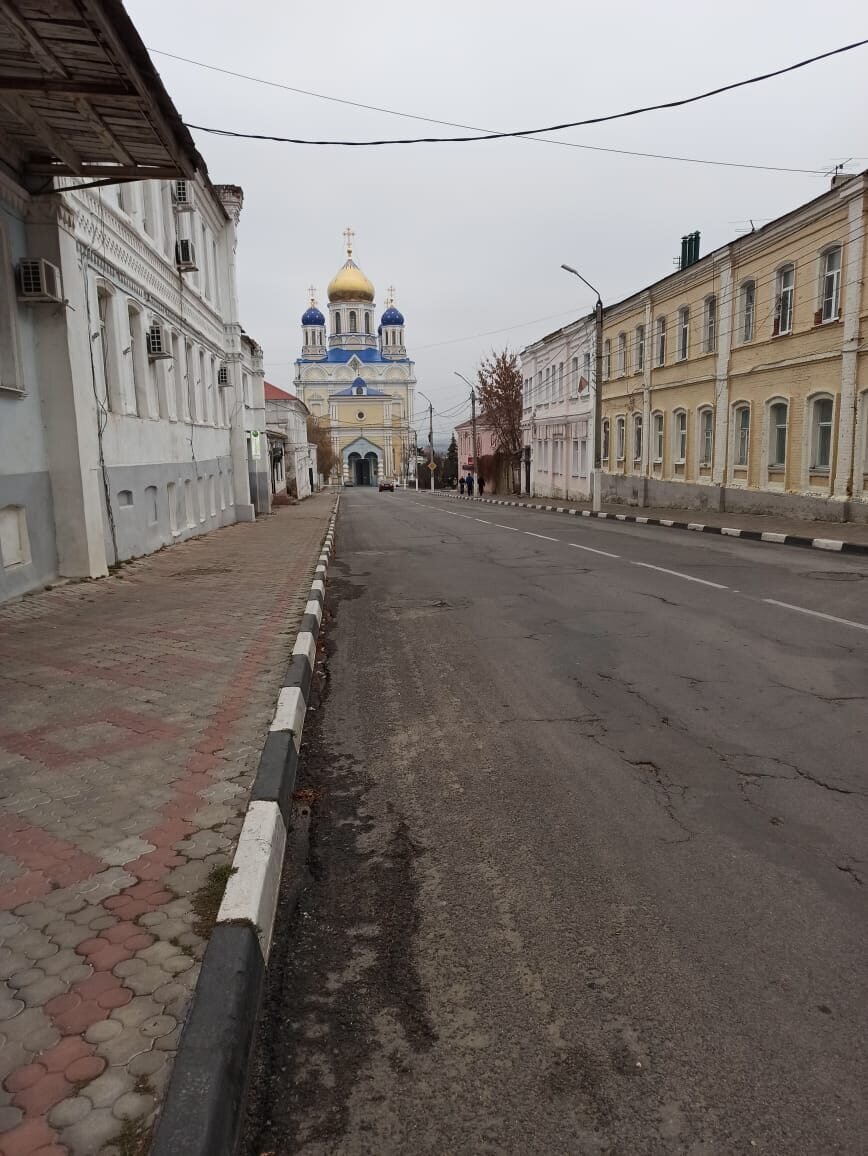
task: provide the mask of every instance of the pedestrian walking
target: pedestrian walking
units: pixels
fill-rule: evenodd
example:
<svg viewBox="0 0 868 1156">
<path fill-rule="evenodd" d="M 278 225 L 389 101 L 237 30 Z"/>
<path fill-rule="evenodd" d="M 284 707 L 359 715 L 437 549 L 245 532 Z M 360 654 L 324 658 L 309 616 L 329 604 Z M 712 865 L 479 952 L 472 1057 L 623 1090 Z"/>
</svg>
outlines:
<svg viewBox="0 0 868 1156">
<path fill-rule="evenodd" d="M 465 480 L 463 476 L 459 480 L 459 487 L 460 495 L 463 496 L 465 491 Z"/>
<path fill-rule="evenodd" d="M 466 484 L 468 496 L 473 497 L 473 477 L 469 473 L 466 479 Z"/>
<path fill-rule="evenodd" d="M 478 490 L 480 499 L 484 493 L 485 483 L 484 479 L 480 474 L 478 481 Z"/>
</svg>

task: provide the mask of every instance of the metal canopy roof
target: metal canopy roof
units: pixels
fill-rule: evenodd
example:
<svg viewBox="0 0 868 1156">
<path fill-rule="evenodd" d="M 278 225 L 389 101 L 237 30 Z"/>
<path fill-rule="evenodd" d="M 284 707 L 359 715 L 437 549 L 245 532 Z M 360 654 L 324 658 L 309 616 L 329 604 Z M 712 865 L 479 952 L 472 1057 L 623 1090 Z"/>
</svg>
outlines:
<svg viewBox="0 0 868 1156">
<path fill-rule="evenodd" d="M 191 177 L 197 169 L 205 174 L 206 168 L 162 83 L 135 28 L 119 0 L 0 0 L 0 158 L 21 177 L 70 176 L 127 179 Z"/>
</svg>

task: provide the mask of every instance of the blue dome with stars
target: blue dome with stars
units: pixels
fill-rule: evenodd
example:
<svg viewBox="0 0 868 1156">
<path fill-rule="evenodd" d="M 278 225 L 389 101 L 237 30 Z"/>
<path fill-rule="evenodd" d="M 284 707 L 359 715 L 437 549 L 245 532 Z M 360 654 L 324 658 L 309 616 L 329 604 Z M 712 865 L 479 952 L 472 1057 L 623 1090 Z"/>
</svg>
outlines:
<svg viewBox="0 0 868 1156">
<path fill-rule="evenodd" d="M 404 325 L 405 321 L 404 317 L 400 311 L 392 305 L 386 309 L 381 318 L 381 324 L 385 326 Z"/>
<path fill-rule="evenodd" d="M 304 313 L 301 320 L 301 325 L 325 325 L 325 318 L 322 312 L 316 306 L 311 306 Z"/>
</svg>

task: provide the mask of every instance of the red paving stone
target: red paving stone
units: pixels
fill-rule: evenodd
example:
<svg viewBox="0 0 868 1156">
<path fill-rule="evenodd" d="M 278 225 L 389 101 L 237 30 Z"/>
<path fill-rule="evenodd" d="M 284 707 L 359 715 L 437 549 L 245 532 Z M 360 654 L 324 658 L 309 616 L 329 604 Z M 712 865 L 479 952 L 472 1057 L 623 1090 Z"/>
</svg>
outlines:
<svg viewBox="0 0 868 1156">
<path fill-rule="evenodd" d="M 44 1118 L 54 1105 L 86 1088 L 107 1066 L 101 1043 L 89 1043 L 83 1034 L 135 998 L 114 969 L 154 945 L 161 932 L 138 921 L 172 904 L 171 927 L 195 922 L 189 900 L 214 861 L 227 862 L 239 829 L 246 793 L 267 728 L 334 502 L 328 493 L 251 525 L 232 527 L 132 564 L 106 581 L 61 587 L 0 608 L 0 665 L 6 686 L 0 745 L 0 847 L 12 870 L 0 885 L 0 941 L 18 953 L 14 936 L 27 931 L 20 974 L 60 948 L 91 969 L 86 978 L 71 973 L 70 987 L 43 1004 L 44 1023 L 61 1039 L 9 1073 L 5 1093 L 27 1117 L 0 1137 L 2 1156 L 67 1156 L 63 1129 L 53 1130 Z M 177 847 L 207 826 L 206 837 L 222 836 L 226 849 L 205 860 L 191 860 Z M 133 1041 L 119 1053 L 126 1056 L 153 1046 L 150 1036 L 134 1037 L 139 1014 L 121 1028 Z M 177 947 L 178 967 L 163 972 L 172 990 L 189 959 Z M 9 980 L 0 989 L 13 1009 L 21 1008 Z M 160 959 L 148 956 L 140 964 L 152 974 Z M 161 1016 L 166 1008 L 150 994 L 152 1013 Z M 3 924 L 2 912 L 13 912 L 17 920 Z M 63 930 L 59 943 L 51 944 L 54 930 Z M 208 807 L 206 824 L 196 817 Z"/>
</svg>

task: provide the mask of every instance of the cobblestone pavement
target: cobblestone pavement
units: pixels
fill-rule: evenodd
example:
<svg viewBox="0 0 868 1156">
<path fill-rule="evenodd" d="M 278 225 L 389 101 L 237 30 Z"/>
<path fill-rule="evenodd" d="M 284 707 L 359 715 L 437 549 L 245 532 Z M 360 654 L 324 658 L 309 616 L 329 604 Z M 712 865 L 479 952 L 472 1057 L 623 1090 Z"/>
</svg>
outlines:
<svg viewBox="0 0 868 1156">
<path fill-rule="evenodd" d="M 2 1156 L 127 1156 L 142 1149 L 167 1077 L 206 942 L 197 931 L 212 872 L 230 862 L 251 780 L 333 503 L 332 494 L 323 493 L 253 524 L 236 525 L 130 564 L 104 581 L 59 586 L 0 609 L 0 1131 Z"/>
</svg>

